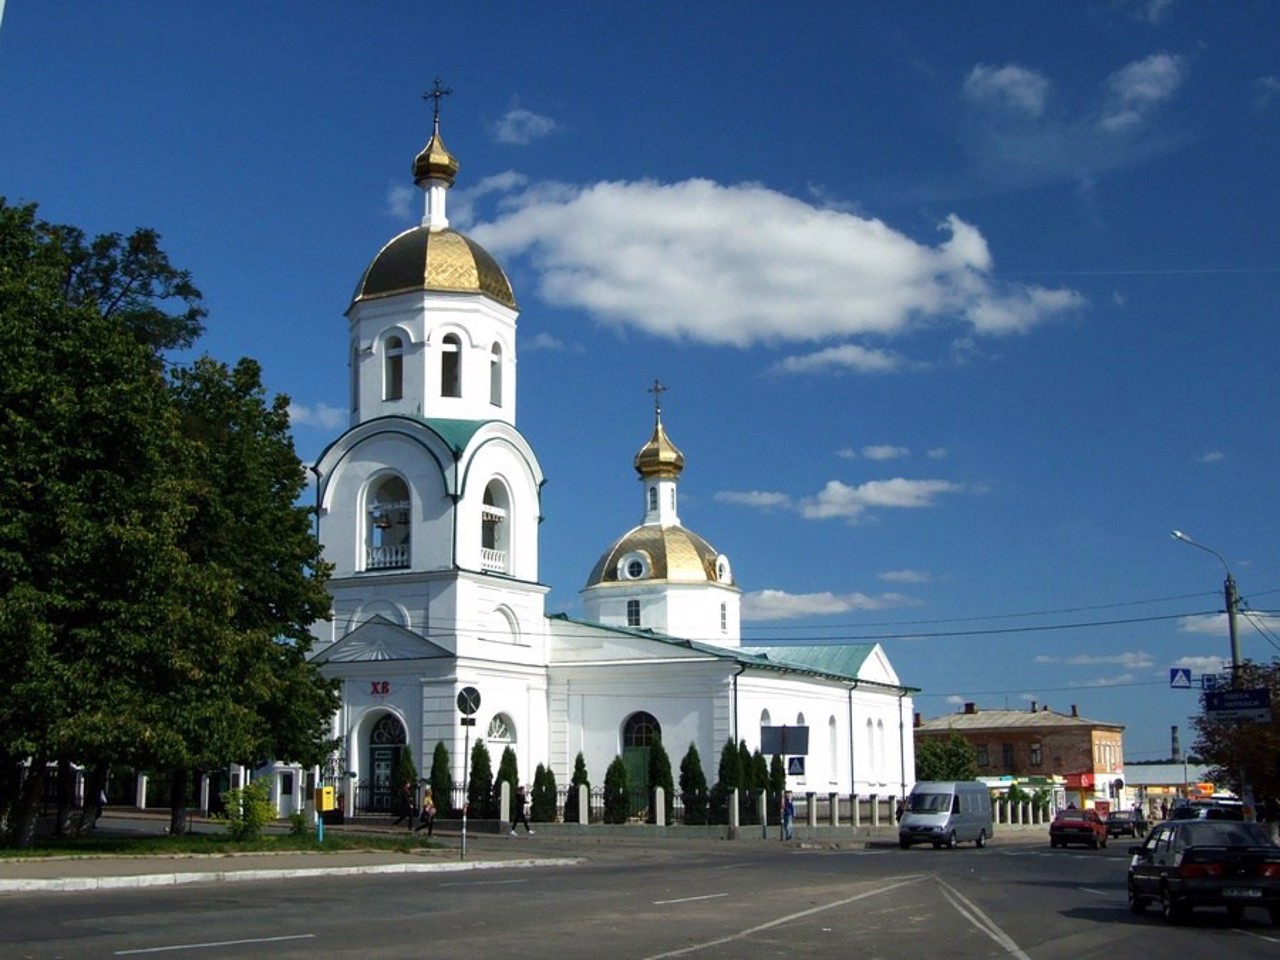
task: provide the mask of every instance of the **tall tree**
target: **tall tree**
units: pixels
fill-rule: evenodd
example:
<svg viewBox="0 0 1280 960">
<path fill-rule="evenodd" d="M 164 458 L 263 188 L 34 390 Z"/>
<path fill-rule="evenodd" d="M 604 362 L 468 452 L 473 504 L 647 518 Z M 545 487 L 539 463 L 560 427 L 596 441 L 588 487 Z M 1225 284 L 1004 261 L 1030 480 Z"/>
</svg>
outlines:
<svg viewBox="0 0 1280 960">
<path fill-rule="evenodd" d="M 176 537 L 190 516 L 184 477 L 173 467 L 185 457 L 177 416 L 165 385 L 160 350 L 188 346 L 200 330 L 201 298 L 185 273 L 170 266 L 153 232 L 139 231 L 127 239 L 112 234 L 87 244 L 81 231 L 40 221 L 34 205 L 15 207 L 0 199 L 0 442 L 0 680 L 7 693 L 0 701 L 0 759 L 8 769 L 29 758 L 29 774 L 20 793 L 12 776 L 0 779 L 0 811 L 15 843 L 28 847 L 34 840 L 35 812 L 48 763 L 72 759 L 92 763 L 141 759 L 165 740 L 144 718 L 145 697 L 136 685 L 159 641 L 184 615 L 174 586 L 183 582 L 184 559 Z"/>
<path fill-rule="evenodd" d="M 1198 736 L 1193 748 L 1203 762 L 1210 766 L 1209 776 L 1214 782 L 1227 784 L 1241 796 L 1246 785 L 1253 791 L 1255 802 L 1276 814 L 1280 799 L 1280 659 L 1275 659 L 1268 665 L 1246 660 L 1234 674 L 1235 685 L 1242 689 L 1269 689 L 1274 718 L 1267 722 L 1250 722 L 1238 720 L 1221 720 L 1202 710 L 1193 720 Z"/>
<path fill-rule="evenodd" d="M 435 804 L 441 815 L 447 818 L 454 816 L 453 799 L 453 782 L 451 768 L 451 756 L 448 748 L 443 741 L 438 741 L 434 749 L 429 777 Z"/>
<path fill-rule="evenodd" d="M 946 738 L 934 737 L 920 738 L 915 745 L 915 776 L 917 780 L 972 780 L 978 775 L 977 756 L 975 748 L 955 730 L 950 730 Z"/>
<path fill-rule="evenodd" d="M 680 788 L 686 824 L 704 824 L 708 822 L 708 795 L 706 778 L 696 746 L 691 743 L 680 765 Z"/>
</svg>

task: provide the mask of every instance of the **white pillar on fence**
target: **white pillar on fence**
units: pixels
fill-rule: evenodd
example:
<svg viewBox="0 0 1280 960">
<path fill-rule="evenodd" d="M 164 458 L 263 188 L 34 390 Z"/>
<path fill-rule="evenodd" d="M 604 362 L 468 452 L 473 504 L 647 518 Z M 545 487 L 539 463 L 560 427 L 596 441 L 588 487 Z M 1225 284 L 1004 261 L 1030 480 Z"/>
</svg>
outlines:
<svg viewBox="0 0 1280 960">
<path fill-rule="evenodd" d="M 665 789 L 661 786 L 656 786 L 654 790 L 653 805 L 654 803 L 654 821 L 656 826 L 666 826 Z"/>
<path fill-rule="evenodd" d="M 579 800 L 578 809 L 578 823 L 584 826 L 589 824 L 590 805 L 590 793 L 587 784 L 579 784 L 577 788 Z"/>
<path fill-rule="evenodd" d="M 759 790 L 756 794 L 756 804 L 757 816 L 762 827 L 762 837 L 767 839 L 768 833 L 768 795 L 766 790 Z"/>
<path fill-rule="evenodd" d="M 503 780 L 500 784 L 499 820 L 503 822 L 508 823 L 512 821 L 511 792 L 511 785 L 509 781 Z"/>
<path fill-rule="evenodd" d="M 135 803 L 138 809 L 146 809 L 147 803 L 148 778 L 146 774 L 138 774 L 136 778 L 135 793 Z"/>
<path fill-rule="evenodd" d="M 837 828 L 840 824 L 839 796 L 838 793 L 833 792 L 828 795 L 830 807 L 830 825 Z"/>
<path fill-rule="evenodd" d="M 806 822 L 809 827 L 813 828 L 817 826 L 817 810 L 816 793 L 812 792 L 806 792 Z"/>
<path fill-rule="evenodd" d="M 729 803 L 729 829 L 731 836 L 736 837 L 737 831 L 740 825 L 739 796 L 739 789 L 735 788 L 730 792 Z"/>
<path fill-rule="evenodd" d="M 861 807 L 859 795 L 854 791 L 851 795 L 851 813 L 852 823 L 855 828 L 860 827 L 862 822 L 861 813 Z"/>
<path fill-rule="evenodd" d="M 879 794 L 872 794 L 870 798 L 871 804 L 871 825 L 877 828 L 880 824 L 880 798 Z"/>
</svg>

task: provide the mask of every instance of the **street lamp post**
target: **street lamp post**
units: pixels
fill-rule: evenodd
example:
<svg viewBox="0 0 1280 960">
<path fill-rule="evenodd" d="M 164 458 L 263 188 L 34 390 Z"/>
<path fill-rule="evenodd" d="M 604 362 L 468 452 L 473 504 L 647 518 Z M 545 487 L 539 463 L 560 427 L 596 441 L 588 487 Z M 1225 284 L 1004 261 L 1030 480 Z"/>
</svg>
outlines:
<svg viewBox="0 0 1280 960">
<path fill-rule="evenodd" d="M 1174 538 L 1211 554 L 1221 563 L 1225 572 L 1224 591 L 1225 608 L 1227 613 L 1232 667 L 1232 686 L 1238 686 L 1241 657 L 1237 628 L 1237 612 L 1239 600 L 1235 581 L 1227 563 L 1220 553 L 1198 542 L 1180 530 L 1173 530 L 1171 534 Z"/>
</svg>

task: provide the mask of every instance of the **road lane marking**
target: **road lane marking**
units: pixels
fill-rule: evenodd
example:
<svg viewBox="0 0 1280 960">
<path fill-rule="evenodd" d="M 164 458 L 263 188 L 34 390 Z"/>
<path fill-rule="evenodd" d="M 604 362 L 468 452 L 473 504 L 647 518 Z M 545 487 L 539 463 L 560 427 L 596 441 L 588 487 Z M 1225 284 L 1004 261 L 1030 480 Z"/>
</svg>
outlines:
<svg viewBox="0 0 1280 960">
<path fill-rule="evenodd" d="M 315 939 L 315 934 L 294 935 L 197 943 L 182 944 L 145 948 L 115 951 L 113 956 L 124 956 L 221 947 L 280 942 L 307 939 Z"/>
<path fill-rule="evenodd" d="M 719 898 L 728 897 L 728 893 L 713 894 L 689 897 L 677 899 L 653 901 L 653 905 L 665 905 L 707 900 Z"/>
<path fill-rule="evenodd" d="M 883 894 L 924 879 L 924 875 L 912 875 L 886 886 L 785 916 L 729 935 L 660 954 L 650 956 L 645 960 L 665 960 L 669 958 L 681 956 L 744 939 L 757 933 L 832 909 L 844 906 L 871 897 Z"/>
<path fill-rule="evenodd" d="M 1022 960 L 1031 960 L 1003 930 L 974 904 L 940 878 L 936 878 L 945 896 L 959 912 L 978 929 L 987 935 L 1002 947 L 1012 956 Z"/>
</svg>

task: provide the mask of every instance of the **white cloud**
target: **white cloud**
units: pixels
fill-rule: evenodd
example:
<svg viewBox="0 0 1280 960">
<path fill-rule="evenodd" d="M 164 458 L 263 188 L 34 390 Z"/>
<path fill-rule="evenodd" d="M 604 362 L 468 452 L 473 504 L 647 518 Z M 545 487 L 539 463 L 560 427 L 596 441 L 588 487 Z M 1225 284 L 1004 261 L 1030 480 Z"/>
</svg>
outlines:
<svg viewBox="0 0 1280 960">
<path fill-rule="evenodd" d="M 1182 57 L 1161 53 L 1130 63 L 1110 76 L 1106 85 L 1106 99 L 1100 124 L 1103 129 L 1112 132 L 1124 132 L 1147 122 L 1153 109 L 1172 97 L 1184 79 L 1186 70 Z"/>
<path fill-rule="evenodd" d="M 948 449 L 941 447 L 935 447 L 937 448 L 932 448 L 926 452 L 926 457 L 934 460 L 945 459 L 948 455 Z"/>
<path fill-rule="evenodd" d="M 539 332 L 526 339 L 522 339 L 522 345 L 525 349 L 558 351 L 567 349 L 567 343 L 547 332 Z"/>
<path fill-rule="evenodd" d="M 1037 117 L 1043 113 L 1050 86 L 1049 80 L 1040 74 L 1017 65 L 994 67 L 980 64 L 974 67 L 966 79 L 963 89 L 965 96 L 972 101 L 988 106 L 994 106 L 1017 113 Z"/>
<path fill-rule="evenodd" d="M 298 426 L 312 426 L 330 430 L 336 429 L 346 425 L 349 418 L 349 412 L 340 408 L 320 403 L 310 407 L 296 402 L 291 402 L 288 410 L 291 424 Z"/>
<path fill-rule="evenodd" d="M 742 619 L 752 621 L 761 621 L 794 619 L 820 615 L 841 614 L 853 611 L 875 611 L 910 605 L 913 601 L 903 595 L 893 593 L 871 596 L 858 592 L 847 594 L 836 594 L 829 592 L 793 594 L 784 591 L 767 589 L 742 595 Z"/>
<path fill-rule="evenodd" d="M 991 277 L 993 259 L 979 230 L 952 215 L 940 224 L 945 239 L 933 246 L 922 244 L 877 220 L 812 205 L 753 183 L 727 187 L 702 179 L 679 182 L 603 182 L 584 187 L 549 184 L 526 188 L 514 181 L 494 220 L 472 226 L 468 233 L 499 258 L 526 255 L 541 276 L 535 292 L 550 305 L 587 310 L 600 322 L 669 339 L 738 346 L 899 335 L 947 321 L 991 335 L 1024 330 L 1079 306 L 1083 301 L 1074 291 L 1008 286 Z M 782 370 L 833 369 L 890 370 L 902 363 L 894 354 L 854 346 L 782 362 Z"/>
<path fill-rule="evenodd" d="M 867 459 L 875 461 L 882 461 L 910 457 L 910 450 L 906 447 L 887 445 L 866 445 L 862 450 L 862 456 Z"/>
<path fill-rule="evenodd" d="M 548 135 L 557 129 L 557 123 L 552 119 L 518 107 L 510 111 L 497 121 L 491 125 L 491 131 L 497 142 L 518 145 L 524 145 Z"/>
<path fill-rule="evenodd" d="M 1147 669 L 1154 666 L 1155 662 L 1150 655 L 1144 652 L 1126 652 L 1109 655 L 1079 655 L 1068 657 L 1060 657 L 1049 655 L 1040 655 L 1035 658 L 1035 663 L 1058 664 L 1072 666 L 1092 666 L 1106 664 L 1120 665 L 1128 669 Z"/>
<path fill-rule="evenodd" d="M 1197 461 L 1201 463 L 1214 463 L 1224 460 L 1226 455 L 1220 451 L 1209 451 L 1197 457 Z"/>
<path fill-rule="evenodd" d="M 1117 6 L 1128 11 L 1129 15 L 1135 19 L 1153 25 L 1157 24 L 1172 7 L 1175 0 L 1115 0 Z"/>
<path fill-rule="evenodd" d="M 832 479 L 816 496 L 804 498 L 799 504 L 801 515 L 809 519 L 826 519 L 836 517 L 855 519 L 870 508 L 918 508 L 934 506 L 941 495 L 961 491 L 963 487 L 950 481 L 938 480 L 914 480 L 900 477 L 887 480 L 869 481 L 854 487 Z"/>
<path fill-rule="evenodd" d="M 385 214 L 392 219 L 402 222 L 412 219 L 414 215 L 414 198 L 419 195 L 419 191 L 415 187 L 406 186 L 400 182 L 392 182 L 388 187 L 385 203 Z"/>
<path fill-rule="evenodd" d="M 887 582 L 923 584 L 933 582 L 933 575 L 926 572 L 909 569 L 901 569 L 882 572 L 878 574 L 878 578 Z"/>
<path fill-rule="evenodd" d="M 964 704 L 967 702 L 963 696 L 957 695 L 951 695 L 945 698 L 945 702 L 951 705 L 959 706 Z"/>
<path fill-rule="evenodd" d="M 724 491 L 715 493 L 713 498 L 716 502 L 721 502 L 767 509 L 776 508 L 786 508 L 792 506 L 791 499 L 787 494 L 775 492 L 755 491 Z"/>
<path fill-rule="evenodd" d="M 1085 682 L 1082 686 L 1089 687 L 1107 687 L 1128 684 L 1134 682 L 1135 678 L 1133 674 L 1127 673 L 1110 677 L 1103 677 L 1095 678 Z"/>
<path fill-rule="evenodd" d="M 1280 97 L 1280 77 L 1273 75 L 1258 77 L 1255 83 L 1258 93 L 1255 103 L 1260 108 L 1267 108 L 1272 101 Z"/>
<path fill-rule="evenodd" d="M 1228 619 L 1226 613 L 1184 617 L 1179 622 L 1179 632 L 1184 633 L 1226 637 L 1229 633 Z"/>
<path fill-rule="evenodd" d="M 1226 668 L 1226 662 L 1223 658 L 1208 656 L 1188 656 L 1177 659 L 1171 666 L 1188 669 L 1196 676 L 1208 674 L 1215 675 L 1223 673 Z"/>
<path fill-rule="evenodd" d="M 791 356 L 778 361 L 770 368 L 773 372 L 798 374 L 836 372 L 881 373 L 897 372 L 905 365 L 902 358 L 890 351 L 866 348 L 853 344 L 842 344 L 804 355 Z"/>
</svg>

